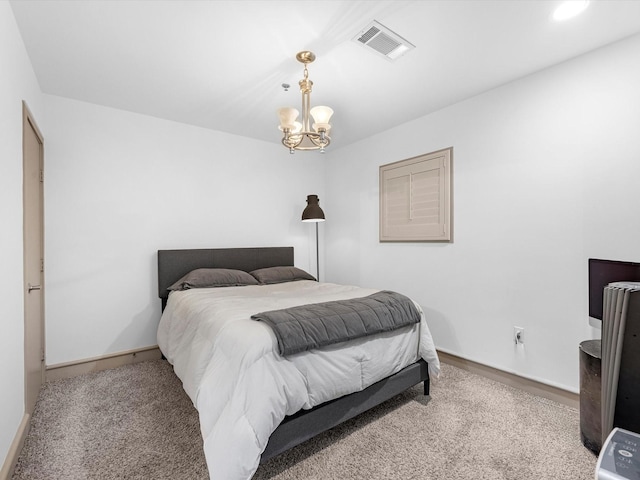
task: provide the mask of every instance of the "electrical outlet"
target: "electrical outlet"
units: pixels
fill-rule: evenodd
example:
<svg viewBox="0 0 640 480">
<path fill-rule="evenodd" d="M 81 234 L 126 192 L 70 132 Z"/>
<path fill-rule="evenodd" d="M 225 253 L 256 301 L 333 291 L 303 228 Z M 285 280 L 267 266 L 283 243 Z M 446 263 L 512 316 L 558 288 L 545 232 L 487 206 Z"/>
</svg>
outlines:
<svg viewBox="0 0 640 480">
<path fill-rule="evenodd" d="M 524 328 L 520 327 L 514 326 L 514 333 L 513 338 L 516 345 L 520 345 L 524 344 Z"/>
</svg>

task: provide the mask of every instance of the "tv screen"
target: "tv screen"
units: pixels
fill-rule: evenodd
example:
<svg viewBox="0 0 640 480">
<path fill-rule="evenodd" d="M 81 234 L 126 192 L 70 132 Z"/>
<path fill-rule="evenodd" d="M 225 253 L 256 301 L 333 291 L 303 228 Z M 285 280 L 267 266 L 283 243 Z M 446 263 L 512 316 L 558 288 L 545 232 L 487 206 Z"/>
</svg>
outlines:
<svg viewBox="0 0 640 480">
<path fill-rule="evenodd" d="M 603 315 L 603 289 L 610 283 L 619 281 L 640 282 L 640 263 L 597 259 L 589 259 L 589 316 L 602 321 Z"/>
</svg>

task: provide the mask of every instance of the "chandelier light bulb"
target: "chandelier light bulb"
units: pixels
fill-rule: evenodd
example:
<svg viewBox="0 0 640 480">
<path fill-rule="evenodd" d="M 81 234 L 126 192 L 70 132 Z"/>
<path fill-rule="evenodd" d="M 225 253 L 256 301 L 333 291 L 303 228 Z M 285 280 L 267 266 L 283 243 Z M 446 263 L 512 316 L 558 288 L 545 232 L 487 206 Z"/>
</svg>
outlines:
<svg viewBox="0 0 640 480">
<path fill-rule="evenodd" d="M 289 107 L 281 107 L 277 112 L 281 123 L 280 128 L 283 132 L 286 129 L 293 130 L 299 113 L 297 109 Z"/>
<path fill-rule="evenodd" d="M 311 108 L 310 113 L 313 118 L 315 122 L 314 128 L 317 132 L 321 128 L 327 131 L 331 128 L 329 123 L 330 119 L 333 114 L 333 110 L 329 107 L 325 106 L 318 106 Z"/>
<path fill-rule="evenodd" d="M 296 134 L 301 132 L 302 130 L 302 124 L 300 123 L 301 122 L 295 121 L 292 128 L 291 133 L 295 135 Z"/>
</svg>

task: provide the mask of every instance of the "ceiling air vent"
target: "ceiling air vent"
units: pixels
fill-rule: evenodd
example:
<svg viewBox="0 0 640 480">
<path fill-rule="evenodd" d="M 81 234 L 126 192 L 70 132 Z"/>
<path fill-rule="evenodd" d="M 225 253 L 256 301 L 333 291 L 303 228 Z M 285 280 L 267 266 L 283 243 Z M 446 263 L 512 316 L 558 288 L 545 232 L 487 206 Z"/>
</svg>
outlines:
<svg viewBox="0 0 640 480">
<path fill-rule="evenodd" d="M 407 52 L 415 47 L 415 46 L 383 25 L 376 21 L 373 21 L 356 35 L 352 40 L 371 50 L 383 56 L 389 60 L 395 60 Z"/>
</svg>

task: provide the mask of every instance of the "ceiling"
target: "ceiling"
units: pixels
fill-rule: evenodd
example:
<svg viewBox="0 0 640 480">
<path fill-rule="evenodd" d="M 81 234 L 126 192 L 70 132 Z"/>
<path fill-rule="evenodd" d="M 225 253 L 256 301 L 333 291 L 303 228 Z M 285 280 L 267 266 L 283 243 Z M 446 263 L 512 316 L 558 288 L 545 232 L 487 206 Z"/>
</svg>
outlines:
<svg viewBox="0 0 640 480">
<path fill-rule="evenodd" d="M 289 105 L 301 110 L 298 82 L 302 77 L 302 66 L 294 57 L 299 50 L 312 50 L 318 57 L 309 67 L 309 76 L 314 83 L 311 104 L 333 107 L 332 148 L 344 146 L 589 51 L 640 32 L 640 0 L 592 0 L 583 15 L 559 24 L 550 18 L 559 0 L 330 1 L 112 0 L 10 0 L 13 10 L 42 92 L 276 143 L 280 141 L 276 108 Z M 374 19 L 417 46 L 393 63 L 351 40 Z M 283 91 L 282 83 L 291 84 L 289 91 Z"/>
</svg>

